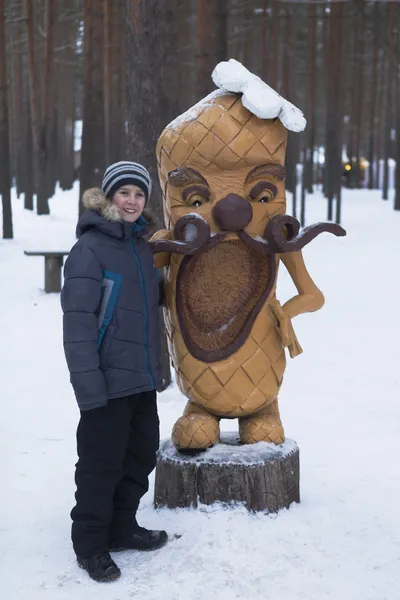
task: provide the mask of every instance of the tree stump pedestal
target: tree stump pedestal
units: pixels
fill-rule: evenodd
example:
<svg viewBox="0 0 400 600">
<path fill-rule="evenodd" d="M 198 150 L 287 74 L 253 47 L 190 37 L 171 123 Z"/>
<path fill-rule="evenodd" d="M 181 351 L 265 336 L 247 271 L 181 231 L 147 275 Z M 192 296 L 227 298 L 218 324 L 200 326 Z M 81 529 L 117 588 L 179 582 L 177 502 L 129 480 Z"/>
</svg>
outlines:
<svg viewBox="0 0 400 600">
<path fill-rule="evenodd" d="M 196 507 L 200 504 L 210 505 L 214 503 L 233 504 L 241 503 L 250 511 L 276 512 L 283 508 L 287 508 L 294 502 L 300 502 L 299 483 L 299 448 L 293 440 L 286 439 L 283 445 L 275 445 L 265 442 L 249 445 L 241 445 L 237 433 L 221 433 L 221 442 L 212 448 L 194 455 L 183 454 L 177 450 L 170 439 L 162 441 L 158 454 L 156 470 L 154 502 L 155 507 L 177 508 L 182 507 Z"/>
</svg>

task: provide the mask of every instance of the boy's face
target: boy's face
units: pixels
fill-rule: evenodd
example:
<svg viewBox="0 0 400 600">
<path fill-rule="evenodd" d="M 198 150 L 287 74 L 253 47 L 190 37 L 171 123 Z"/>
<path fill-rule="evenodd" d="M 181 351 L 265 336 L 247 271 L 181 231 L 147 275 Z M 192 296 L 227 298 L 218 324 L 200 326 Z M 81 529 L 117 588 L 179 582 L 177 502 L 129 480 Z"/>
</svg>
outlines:
<svg viewBox="0 0 400 600">
<path fill-rule="evenodd" d="M 112 202 L 118 207 L 123 221 L 133 223 L 142 215 L 145 204 L 145 195 L 142 189 L 135 185 L 128 184 L 122 187 L 113 195 Z"/>
</svg>

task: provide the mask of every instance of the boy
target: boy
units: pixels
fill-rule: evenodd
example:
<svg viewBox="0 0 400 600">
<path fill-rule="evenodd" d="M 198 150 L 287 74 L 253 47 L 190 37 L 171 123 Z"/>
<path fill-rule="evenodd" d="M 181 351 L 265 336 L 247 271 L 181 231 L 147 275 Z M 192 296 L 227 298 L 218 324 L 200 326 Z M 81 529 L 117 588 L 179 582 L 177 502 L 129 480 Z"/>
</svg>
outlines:
<svg viewBox="0 0 400 600">
<path fill-rule="evenodd" d="M 81 414 L 77 431 L 76 504 L 72 511 L 72 540 L 78 563 L 95 581 L 111 581 L 120 577 L 120 571 L 108 552 L 127 549 L 150 550 L 161 548 L 168 540 L 166 531 L 150 531 L 138 526 L 135 517 L 140 500 L 148 488 L 148 476 L 155 467 L 159 438 L 159 424 L 156 401 L 156 389 L 161 379 L 158 316 L 159 282 L 150 247 L 143 237 L 146 232 L 146 219 L 143 212 L 151 193 L 151 178 L 145 167 L 133 162 L 123 161 L 111 165 L 105 172 L 101 190 L 95 188 L 85 192 L 83 202 L 87 209 L 80 219 L 77 228 L 77 240 L 65 264 L 65 279 L 61 297 L 63 316 L 64 347 L 72 384 Z"/>
</svg>

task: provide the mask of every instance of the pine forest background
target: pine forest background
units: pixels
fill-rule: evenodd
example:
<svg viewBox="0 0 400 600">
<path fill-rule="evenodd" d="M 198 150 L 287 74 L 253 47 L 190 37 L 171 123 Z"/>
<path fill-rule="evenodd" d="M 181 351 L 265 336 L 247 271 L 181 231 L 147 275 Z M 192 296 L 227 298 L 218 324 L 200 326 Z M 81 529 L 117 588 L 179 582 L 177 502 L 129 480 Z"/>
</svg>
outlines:
<svg viewBox="0 0 400 600">
<path fill-rule="evenodd" d="M 309 124 L 303 134 L 291 134 L 287 156 L 287 189 L 293 193 L 293 213 L 304 223 L 306 219 L 306 200 L 314 185 L 321 182 L 327 201 L 327 219 L 341 222 L 341 186 L 381 188 L 384 201 L 388 199 L 390 161 L 400 164 L 400 1 L 379 0 L 0 0 L 0 189 L 3 207 L 3 238 L 13 237 L 10 192 L 12 184 L 24 199 L 25 209 L 48 215 L 50 200 L 58 184 L 64 191 L 80 180 L 80 191 L 100 183 L 105 167 L 116 160 L 131 159 L 145 163 L 157 184 L 155 141 L 166 124 L 215 88 L 210 76 L 217 62 L 234 57 L 304 111 Z M 400 210 L 400 168 L 396 168 L 394 209 Z M 161 194 L 156 184 L 153 206 L 162 223 Z M 77 150 L 74 141 L 77 130 L 82 129 L 81 147 Z M 83 209 L 77 198 L 77 216 Z"/>
</svg>

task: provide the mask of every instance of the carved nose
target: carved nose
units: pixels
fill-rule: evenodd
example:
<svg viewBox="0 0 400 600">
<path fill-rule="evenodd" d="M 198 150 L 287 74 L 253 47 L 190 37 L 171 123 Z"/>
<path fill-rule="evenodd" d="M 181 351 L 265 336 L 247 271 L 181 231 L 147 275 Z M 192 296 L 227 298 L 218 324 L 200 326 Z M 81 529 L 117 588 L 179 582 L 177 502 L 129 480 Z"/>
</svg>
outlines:
<svg viewBox="0 0 400 600">
<path fill-rule="evenodd" d="M 253 215 L 251 206 L 245 198 L 235 194 L 229 194 L 217 203 L 213 210 L 213 216 L 216 223 L 222 231 L 239 231 L 245 228 L 249 224 L 252 219 Z"/>
</svg>

